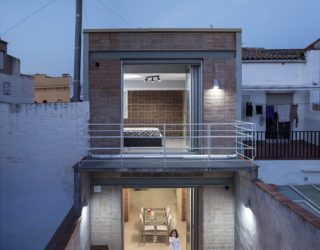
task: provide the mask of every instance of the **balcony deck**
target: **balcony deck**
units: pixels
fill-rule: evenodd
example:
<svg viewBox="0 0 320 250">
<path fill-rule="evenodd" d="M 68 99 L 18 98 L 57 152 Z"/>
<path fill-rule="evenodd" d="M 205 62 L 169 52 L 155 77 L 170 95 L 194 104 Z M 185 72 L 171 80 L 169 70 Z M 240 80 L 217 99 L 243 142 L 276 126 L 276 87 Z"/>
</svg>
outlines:
<svg viewBox="0 0 320 250">
<path fill-rule="evenodd" d="M 253 162 L 255 150 L 255 144 L 248 145 L 245 141 L 254 141 L 254 124 L 239 121 L 234 123 L 179 124 L 90 124 L 90 138 L 91 146 L 88 153 L 89 157 L 81 161 L 80 166 L 82 170 L 93 171 L 100 171 L 104 170 L 109 171 L 123 172 L 132 171 L 166 172 L 189 171 L 201 171 L 224 170 L 231 171 L 248 169 L 252 169 L 255 165 Z M 250 150 L 251 153 L 244 155 L 245 150 Z"/>
<path fill-rule="evenodd" d="M 202 160 L 196 159 L 192 159 L 178 158 L 174 159 L 152 158 L 130 159 L 110 159 L 88 158 L 89 159 L 82 160 L 80 164 L 81 169 L 87 171 L 103 171 L 103 170 L 115 172 L 133 172 L 137 171 L 158 172 L 162 172 L 193 171 L 191 172 L 200 171 L 227 171 L 250 170 L 256 166 L 253 162 L 243 159 L 234 158 Z"/>
<path fill-rule="evenodd" d="M 256 131 L 256 159 L 262 160 L 265 159 L 281 159 L 285 160 L 294 159 L 320 159 L 320 131 L 295 131 L 284 133 L 275 134 L 271 136 L 273 138 L 267 138 L 267 133 L 263 131 Z M 244 153 L 250 153 L 249 151 Z"/>
</svg>

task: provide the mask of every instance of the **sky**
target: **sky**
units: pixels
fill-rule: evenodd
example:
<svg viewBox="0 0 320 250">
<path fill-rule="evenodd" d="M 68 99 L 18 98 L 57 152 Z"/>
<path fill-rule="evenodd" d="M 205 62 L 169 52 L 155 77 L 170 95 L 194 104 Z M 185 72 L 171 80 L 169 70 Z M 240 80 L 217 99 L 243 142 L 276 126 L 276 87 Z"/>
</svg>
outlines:
<svg viewBox="0 0 320 250">
<path fill-rule="evenodd" d="M 303 48 L 320 38 L 320 0 L 315 0 L 83 0 L 83 29 L 98 28 L 230 28 L 242 28 L 243 47 L 286 48 Z M 74 50 L 75 8 L 75 0 L 0 0 L 0 38 L 8 42 L 8 54 L 21 59 L 21 72 L 25 74 L 43 73 L 52 76 L 59 76 L 64 73 L 73 74 Z"/>
</svg>

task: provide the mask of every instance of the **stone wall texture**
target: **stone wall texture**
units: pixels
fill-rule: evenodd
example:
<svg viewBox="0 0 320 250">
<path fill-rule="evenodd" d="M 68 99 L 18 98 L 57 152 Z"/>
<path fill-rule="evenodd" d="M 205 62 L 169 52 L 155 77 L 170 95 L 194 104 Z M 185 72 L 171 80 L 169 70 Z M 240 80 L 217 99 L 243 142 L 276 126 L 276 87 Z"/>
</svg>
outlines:
<svg viewBox="0 0 320 250">
<path fill-rule="evenodd" d="M 234 204 L 235 206 L 234 197 L 234 191 L 232 188 L 226 189 L 222 187 L 207 186 L 203 188 L 203 240 L 203 250 L 209 250 L 234 249 Z"/>
<path fill-rule="evenodd" d="M 122 187 L 117 187 L 101 186 L 101 192 L 93 192 L 92 194 L 90 210 L 91 214 L 91 245 L 93 246 L 104 245 L 102 246 L 108 245 L 109 249 L 122 249 Z"/>
</svg>

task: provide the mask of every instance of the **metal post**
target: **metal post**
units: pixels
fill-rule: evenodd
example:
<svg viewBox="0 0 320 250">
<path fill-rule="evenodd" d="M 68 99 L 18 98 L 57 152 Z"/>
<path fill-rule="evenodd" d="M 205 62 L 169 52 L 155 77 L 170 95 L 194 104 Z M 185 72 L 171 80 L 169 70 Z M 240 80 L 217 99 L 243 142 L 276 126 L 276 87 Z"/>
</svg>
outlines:
<svg viewBox="0 0 320 250">
<path fill-rule="evenodd" d="M 74 62 L 74 66 L 73 87 L 73 101 L 75 102 L 79 102 L 80 100 L 81 87 L 80 84 L 81 63 L 81 41 L 82 21 L 82 0 L 76 0 L 76 12 L 75 33 L 75 45 Z"/>
</svg>

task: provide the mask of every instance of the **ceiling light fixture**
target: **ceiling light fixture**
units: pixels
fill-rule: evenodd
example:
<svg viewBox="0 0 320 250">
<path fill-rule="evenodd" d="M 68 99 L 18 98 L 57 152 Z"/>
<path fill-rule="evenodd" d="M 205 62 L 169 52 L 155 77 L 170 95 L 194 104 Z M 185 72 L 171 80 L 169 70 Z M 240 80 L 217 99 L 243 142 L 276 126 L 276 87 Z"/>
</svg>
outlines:
<svg viewBox="0 0 320 250">
<path fill-rule="evenodd" d="M 146 82 L 151 81 L 149 82 L 154 83 L 156 81 L 157 82 L 161 82 L 160 75 L 154 75 L 152 76 L 146 76 L 146 79 L 145 77 L 144 82 Z"/>
</svg>

